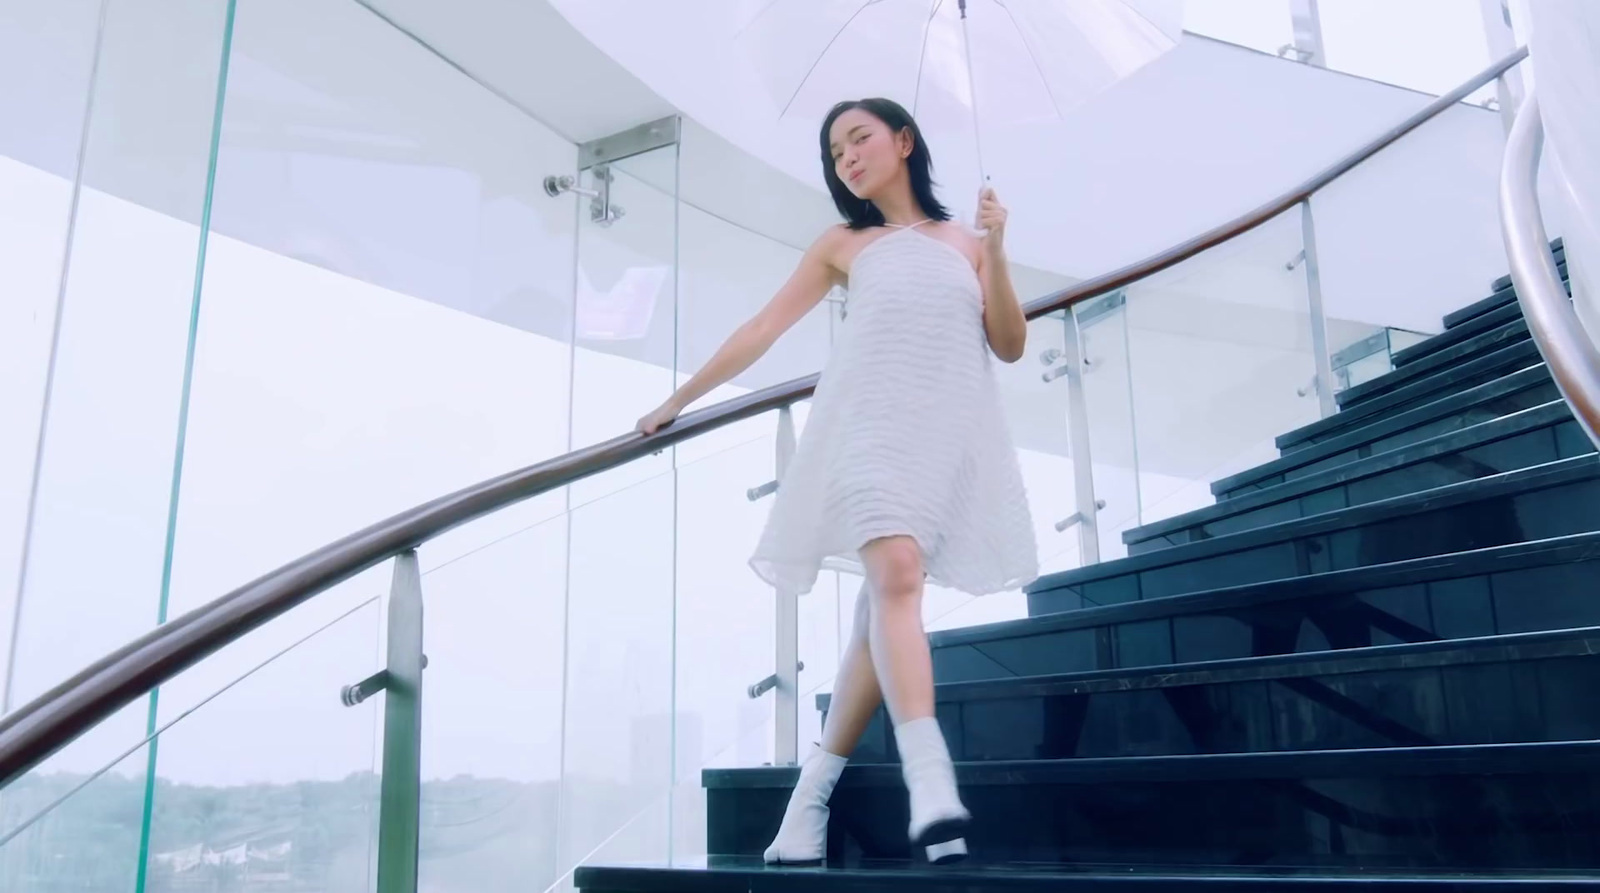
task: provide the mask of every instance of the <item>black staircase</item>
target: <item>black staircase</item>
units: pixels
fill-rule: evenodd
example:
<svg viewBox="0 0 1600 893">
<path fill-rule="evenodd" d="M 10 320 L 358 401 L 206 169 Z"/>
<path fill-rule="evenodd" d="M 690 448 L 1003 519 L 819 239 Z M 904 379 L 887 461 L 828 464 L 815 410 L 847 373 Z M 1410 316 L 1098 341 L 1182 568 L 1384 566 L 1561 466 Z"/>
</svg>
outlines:
<svg viewBox="0 0 1600 893">
<path fill-rule="evenodd" d="M 1445 318 L 1447 331 L 1396 356 L 1396 371 L 1340 395 L 1340 414 L 1279 438 L 1281 459 L 1215 483 L 1216 505 L 1126 533 L 1130 557 L 1050 576 L 1029 589 L 1029 619 L 933 635 L 938 710 L 975 823 L 968 862 L 938 869 L 916 862 L 906 840 L 907 805 L 885 716 L 877 718 L 835 794 L 826 867 L 763 867 L 759 857 L 780 821 L 795 769 L 707 770 L 709 860 L 695 865 L 580 868 L 575 883 L 591 893 L 647 891 L 1119 889 L 1334 890 L 1600 888 L 1600 461 L 1559 396 L 1531 340 L 1509 282 L 1499 281 L 1492 296 Z"/>
</svg>

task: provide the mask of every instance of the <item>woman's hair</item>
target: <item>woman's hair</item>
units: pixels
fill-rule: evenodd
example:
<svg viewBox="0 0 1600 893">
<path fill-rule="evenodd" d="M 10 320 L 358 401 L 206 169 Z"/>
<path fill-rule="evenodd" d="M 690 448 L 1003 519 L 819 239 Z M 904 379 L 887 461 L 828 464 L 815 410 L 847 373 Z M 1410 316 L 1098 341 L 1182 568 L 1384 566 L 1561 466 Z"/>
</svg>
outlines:
<svg viewBox="0 0 1600 893">
<path fill-rule="evenodd" d="M 934 220 L 947 221 L 952 216 L 948 209 L 935 198 L 931 156 L 921 132 L 912 116 L 898 103 L 883 97 L 841 102 L 833 107 L 822 124 L 820 135 L 821 155 L 825 180 L 835 204 L 850 229 L 857 230 L 883 225 L 886 221 L 880 210 L 868 200 L 855 196 L 838 175 L 830 144 L 830 131 L 838 117 L 850 110 L 860 109 L 880 119 L 896 134 L 909 130 L 912 138 L 912 151 L 905 161 L 909 171 L 912 192 L 923 213 Z"/>
</svg>

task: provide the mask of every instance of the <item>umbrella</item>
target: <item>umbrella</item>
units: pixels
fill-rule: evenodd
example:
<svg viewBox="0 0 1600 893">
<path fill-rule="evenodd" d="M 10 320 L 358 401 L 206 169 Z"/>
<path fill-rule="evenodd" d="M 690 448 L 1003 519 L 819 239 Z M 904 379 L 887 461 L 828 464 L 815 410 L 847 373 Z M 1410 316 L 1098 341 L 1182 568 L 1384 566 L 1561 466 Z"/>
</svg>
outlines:
<svg viewBox="0 0 1600 893">
<path fill-rule="evenodd" d="M 975 140 L 980 178 L 984 179 L 980 117 L 989 123 L 1054 120 L 1166 52 L 1181 36 L 1182 0 L 750 0 L 756 7 L 739 29 L 736 39 L 783 115 L 819 120 L 837 100 L 879 94 L 907 105 L 923 126 L 968 122 Z"/>
</svg>

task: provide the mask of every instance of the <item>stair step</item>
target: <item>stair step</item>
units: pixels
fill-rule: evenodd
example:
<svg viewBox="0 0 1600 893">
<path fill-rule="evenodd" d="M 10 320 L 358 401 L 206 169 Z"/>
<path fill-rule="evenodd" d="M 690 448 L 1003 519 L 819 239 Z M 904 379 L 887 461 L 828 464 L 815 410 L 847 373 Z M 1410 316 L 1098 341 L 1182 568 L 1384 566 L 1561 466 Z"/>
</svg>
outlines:
<svg viewBox="0 0 1600 893">
<path fill-rule="evenodd" d="M 1484 384 L 1542 361 L 1536 345 L 1531 339 L 1522 341 L 1445 370 L 1382 396 L 1363 402 L 1277 438 L 1276 446 L 1283 453 L 1293 452 L 1381 421 L 1387 416 L 1408 411 Z"/>
<path fill-rule="evenodd" d="M 1463 482 L 1210 539 L 1206 539 L 1045 576 L 1028 588 L 1029 613 L 1037 615 L 1089 605 L 1104 605 L 1424 557 L 1591 531 L 1600 530 L 1600 461 L 1589 455 Z"/>
<path fill-rule="evenodd" d="M 1518 302 L 1512 301 L 1503 306 L 1465 322 L 1419 343 L 1395 352 L 1392 357 L 1393 365 L 1397 368 L 1409 365 L 1421 359 L 1522 318 L 1522 308 Z"/>
<path fill-rule="evenodd" d="M 1589 693 L 1600 687 L 1600 627 L 1322 652 L 941 684 L 936 689 L 937 714 L 954 758 L 963 761 L 1060 759 L 1600 739 L 1600 712 L 1588 709 Z M 851 760 L 858 763 L 899 762 L 887 712 L 879 709 Z M 1132 641 L 1161 656 L 1170 655 L 1173 644 Z M 816 706 L 826 716 L 832 696 L 820 695 Z"/>
<path fill-rule="evenodd" d="M 1499 309 L 1518 300 L 1513 284 L 1507 276 L 1495 281 L 1492 286 L 1492 294 L 1486 298 L 1446 315 L 1442 320 L 1447 330 L 1464 325 L 1485 314 Z M 1564 251 L 1556 253 L 1558 271 L 1564 281 L 1568 281 L 1568 266 L 1566 262 Z"/>
<path fill-rule="evenodd" d="M 1280 483 L 1234 492 L 1218 503 L 1124 532 L 1124 540 L 1130 557 L 1247 532 L 1349 508 L 1366 505 L 1591 454 L 1594 450 L 1564 403 L 1549 404 L 1432 439 Z"/>
<path fill-rule="evenodd" d="M 1007 893 L 1020 890 L 1065 891 L 1072 893 L 1172 893 L 1242 891 L 1249 893 L 1406 893 L 1437 890 L 1457 893 L 1552 893 L 1600 888 L 1591 875 L 1545 871 L 1459 872 L 1374 871 L 1358 866 L 1341 870 L 1335 866 L 1308 869 L 1229 867 L 1208 871 L 1200 867 L 1111 864 L 1040 864 L 1021 862 L 986 866 L 970 861 L 952 866 L 933 867 L 909 860 L 839 860 L 824 866 L 768 866 L 757 856 L 711 856 L 698 859 L 674 859 L 670 863 L 583 866 L 574 873 L 575 887 L 588 893 L 881 893 L 902 890 L 923 893 Z"/>
<path fill-rule="evenodd" d="M 1323 475 L 1355 464 L 1430 445 L 1481 443 L 1495 438 L 1494 432 L 1555 423 L 1572 417 L 1547 369 L 1541 366 L 1411 411 L 1386 418 L 1381 422 L 1213 482 L 1212 495 L 1228 500 L 1278 485 Z"/>
<path fill-rule="evenodd" d="M 1519 315 L 1515 319 L 1385 374 L 1376 379 L 1347 389 L 1339 393 L 1336 398 L 1341 409 L 1358 405 L 1364 402 L 1389 393 L 1460 364 L 1518 342 L 1528 340 L 1530 335 L 1525 319 Z"/>
<path fill-rule="evenodd" d="M 1227 492 L 1215 504 L 1133 530 L 1133 554 L 1245 531 L 1301 518 L 1594 453 L 1594 448 L 1573 418 L 1569 406 L 1558 400 L 1418 443 L 1320 471 L 1306 473 L 1292 472 L 1290 481 L 1276 476 Z"/>
<path fill-rule="evenodd" d="M 1058 613 L 931 634 L 935 681 L 947 683 L 1221 660 L 1600 626 L 1600 600 L 1592 596 L 1600 569 L 1600 533 L 1591 533 L 1173 596 L 1098 607 L 1080 607 L 1061 597 Z"/>
<path fill-rule="evenodd" d="M 1565 263 L 1564 238 L 1557 238 L 1551 242 L 1551 250 L 1559 263 Z M 1497 292 L 1511 287 L 1513 283 L 1509 274 L 1499 277 L 1492 285 L 1490 289 Z"/>
<path fill-rule="evenodd" d="M 1576 742 L 1241 754 L 958 763 L 955 771 L 974 824 L 965 839 L 974 858 L 987 863 L 1106 861 L 1217 866 L 1314 864 L 1333 861 L 1373 868 L 1594 870 L 1600 867 L 1600 809 L 1600 742 Z M 831 801 L 829 854 L 844 858 L 908 858 L 908 805 L 898 765 L 847 767 Z M 775 834 L 798 769 L 761 768 L 705 770 L 711 853 L 757 856 Z"/>
</svg>

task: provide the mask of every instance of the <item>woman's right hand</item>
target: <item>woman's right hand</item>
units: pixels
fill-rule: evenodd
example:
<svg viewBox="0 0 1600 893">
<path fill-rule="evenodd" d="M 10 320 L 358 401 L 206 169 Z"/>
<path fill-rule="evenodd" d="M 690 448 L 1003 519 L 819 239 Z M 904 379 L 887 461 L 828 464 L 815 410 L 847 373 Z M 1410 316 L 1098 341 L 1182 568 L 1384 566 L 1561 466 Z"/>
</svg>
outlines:
<svg viewBox="0 0 1600 893">
<path fill-rule="evenodd" d="M 636 430 L 645 435 L 651 435 L 671 422 L 679 415 L 681 410 L 670 400 L 639 419 L 636 425 Z"/>
</svg>

